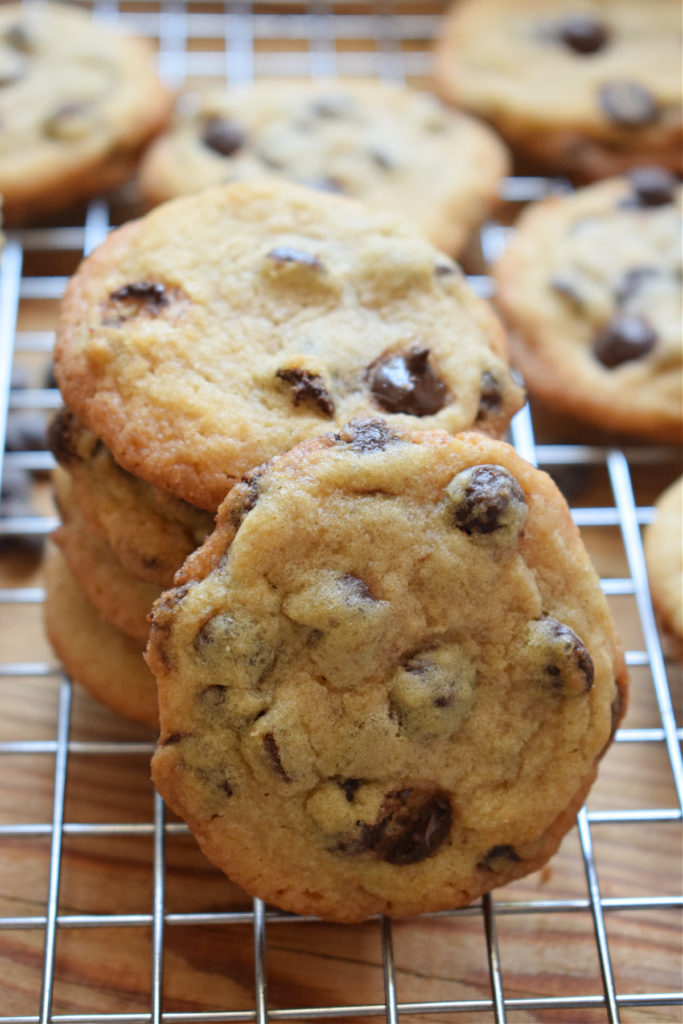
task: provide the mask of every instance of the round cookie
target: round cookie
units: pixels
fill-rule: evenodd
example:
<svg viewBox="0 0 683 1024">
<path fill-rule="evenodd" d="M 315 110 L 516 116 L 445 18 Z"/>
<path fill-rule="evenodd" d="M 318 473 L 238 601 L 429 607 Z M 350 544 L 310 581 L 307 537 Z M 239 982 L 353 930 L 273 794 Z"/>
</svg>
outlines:
<svg viewBox="0 0 683 1024">
<path fill-rule="evenodd" d="M 655 502 L 655 519 L 646 529 L 644 535 L 644 548 L 653 605 L 664 629 L 676 643 L 676 649 L 679 657 L 683 656 L 683 475 L 668 486 Z"/>
<path fill-rule="evenodd" d="M 510 327 L 512 359 L 523 373 L 528 390 L 556 409 L 602 428 L 663 441 L 680 442 L 683 436 L 683 398 L 681 386 L 683 363 L 681 270 L 682 188 L 665 170 L 641 167 L 622 177 L 580 188 L 574 194 L 550 198 L 528 207 L 519 219 L 507 250 L 493 269 L 499 307 Z"/>
<path fill-rule="evenodd" d="M 470 116 L 444 107 L 434 96 L 394 84 L 348 80 L 267 80 L 230 90 L 187 94 L 180 99 L 173 127 L 150 147 L 141 166 L 140 182 L 143 193 L 153 204 L 223 182 L 276 175 L 308 185 L 350 195 L 377 209 L 398 212 L 444 250 L 457 255 L 474 229 L 487 217 L 498 197 L 501 180 L 510 168 L 506 148 L 493 132 Z"/>
<path fill-rule="evenodd" d="M 45 565 L 45 593 L 44 616 L 47 637 L 71 679 L 81 685 L 96 699 L 127 718 L 156 727 L 159 720 L 155 680 L 144 661 L 142 646 L 100 616 L 73 578 L 60 551 L 51 546 Z"/>
<path fill-rule="evenodd" d="M 57 468 L 52 475 L 56 499 L 62 522 L 51 538 L 58 546 L 74 579 L 101 616 L 138 642 L 145 645 L 149 630 L 147 618 L 153 604 L 160 594 L 160 587 L 138 579 L 129 573 L 116 558 L 104 537 L 89 530 L 73 500 L 70 477 L 66 471 Z"/>
<path fill-rule="evenodd" d="M 186 820 L 206 855 L 247 891 L 288 910 L 352 922 L 378 912 L 398 916 L 455 907 L 546 862 L 570 827 L 625 708 L 626 674 L 604 596 L 564 500 L 546 475 L 523 461 L 510 446 L 475 433 L 407 432 L 376 419 L 354 421 L 338 432 L 310 440 L 249 474 L 226 498 L 218 513 L 216 530 L 178 573 L 177 585 L 155 604 L 146 658 L 158 680 L 161 733 L 151 767 L 161 796 Z"/>
<path fill-rule="evenodd" d="M 633 166 L 658 163 L 679 174 L 683 158 L 681 118 L 681 15 L 676 0 L 655 0 L 646 4 L 638 0 L 524 0 L 461 0 L 445 15 L 434 52 L 434 87 L 442 96 L 491 122 L 518 156 L 540 167 L 584 182 L 615 175 Z"/>
<path fill-rule="evenodd" d="M 524 396 L 508 370 L 505 333 L 488 305 L 474 294 L 457 264 L 392 215 L 374 212 L 354 200 L 283 181 L 261 181 L 220 186 L 171 201 L 115 231 L 84 261 L 69 283 L 61 307 L 55 350 L 55 375 L 66 404 L 108 448 L 119 466 L 149 483 L 208 511 L 214 511 L 231 486 L 248 470 L 273 455 L 358 416 L 380 413 L 403 427 L 439 427 L 453 433 L 472 426 L 501 435 Z"/>
<path fill-rule="evenodd" d="M 157 79 L 150 45 L 96 22 L 82 9 L 62 3 L 30 4 L 8 3 L 0 5 L 0 190 L 3 194 L 6 224 L 14 225 L 36 218 L 123 181 L 132 174 L 144 144 L 165 125 L 172 110 L 173 96 Z"/>
<path fill-rule="evenodd" d="M 106 446 L 67 408 L 61 408 L 51 420 L 48 435 L 49 445 L 57 461 L 69 474 L 74 503 L 90 531 L 101 536 L 125 571 L 143 582 L 159 587 L 171 586 L 176 569 L 213 529 L 213 516 L 130 474 L 117 465 Z"/>
</svg>

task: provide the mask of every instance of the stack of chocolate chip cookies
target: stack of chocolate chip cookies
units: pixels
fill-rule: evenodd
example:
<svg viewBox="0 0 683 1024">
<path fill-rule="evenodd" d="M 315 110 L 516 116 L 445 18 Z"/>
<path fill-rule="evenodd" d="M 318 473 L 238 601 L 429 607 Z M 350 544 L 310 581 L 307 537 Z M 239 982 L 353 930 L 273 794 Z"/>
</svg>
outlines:
<svg viewBox="0 0 683 1024">
<path fill-rule="evenodd" d="M 50 565 L 46 614 L 48 635 L 69 672 L 99 698 L 130 717 L 155 723 L 157 713 L 153 679 L 142 659 L 149 608 L 183 562 L 211 531 L 216 510 L 228 491 L 253 468 L 307 438 L 338 429 L 354 418 L 381 415 L 401 428 L 434 427 L 453 433 L 472 427 L 500 437 L 524 398 L 507 365 L 505 336 L 487 305 L 473 294 L 457 264 L 393 216 L 372 212 L 351 199 L 275 181 L 220 187 L 172 201 L 113 232 L 74 274 L 63 300 L 55 352 L 55 374 L 66 406 L 51 425 L 51 445 L 59 465 L 56 489 L 63 522 L 55 537 L 61 553 Z"/>
</svg>

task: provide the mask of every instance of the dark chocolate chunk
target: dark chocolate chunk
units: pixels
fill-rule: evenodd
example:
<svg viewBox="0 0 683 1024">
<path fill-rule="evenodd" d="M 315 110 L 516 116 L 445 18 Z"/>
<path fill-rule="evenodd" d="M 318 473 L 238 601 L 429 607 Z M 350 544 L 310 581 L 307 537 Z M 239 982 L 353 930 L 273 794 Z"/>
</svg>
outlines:
<svg viewBox="0 0 683 1024">
<path fill-rule="evenodd" d="M 551 690 L 561 696 L 574 696 L 586 693 L 592 688 L 594 680 L 594 667 L 592 657 L 582 641 L 570 627 L 550 617 L 546 617 L 540 621 L 540 628 L 548 638 L 547 647 L 547 660 L 543 666 L 544 680 Z"/>
<path fill-rule="evenodd" d="M 598 93 L 598 101 L 603 112 L 609 121 L 619 126 L 635 128 L 650 125 L 657 121 L 659 114 L 659 110 L 655 99 L 649 91 L 639 83 L 631 80 L 624 79 L 607 83 L 601 86 Z"/>
<path fill-rule="evenodd" d="M 500 844 L 492 847 L 477 863 L 477 867 L 481 869 L 493 872 L 497 872 L 505 869 L 506 865 L 520 863 L 521 859 L 512 845 L 506 844 Z"/>
<path fill-rule="evenodd" d="M 449 836 L 453 816 L 450 800 L 445 792 L 415 788 L 407 788 L 388 793 L 383 800 L 378 821 L 372 825 L 364 825 L 361 832 L 361 842 L 364 847 L 373 851 L 380 859 L 398 866 L 413 864 L 432 856 Z"/>
<path fill-rule="evenodd" d="M 559 25 L 558 34 L 562 42 L 575 52 L 584 55 L 592 54 L 602 49 L 609 40 L 609 32 L 604 22 L 582 13 L 573 13 L 566 16 Z"/>
<path fill-rule="evenodd" d="M 274 248 L 267 253 L 267 257 L 276 264 L 281 266 L 289 264 L 296 264 L 308 267 L 317 270 L 323 270 L 323 264 L 317 255 L 300 250 L 290 246 L 282 245 Z"/>
<path fill-rule="evenodd" d="M 49 423 L 47 433 L 47 446 L 59 464 L 66 467 L 75 460 L 79 459 L 76 448 L 75 435 L 77 428 L 76 416 L 66 407 L 62 407 L 55 414 Z"/>
<path fill-rule="evenodd" d="M 233 121 L 217 116 L 207 118 L 203 126 L 201 134 L 201 140 L 203 144 L 215 152 L 223 156 L 231 156 L 243 146 L 246 140 L 246 134 L 242 127 Z"/>
<path fill-rule="evenodd" d="M 510 472 L 500 465 L 478 465 L 469 470 L 464 487 L 458 489 L 458 498 L 452 501 L 451 514 L 454 525 L 468 534 L 486 535 L 505 527 L 510 519 L 510 513 L 515 505 L 526 508 L 524 493 L 518 482 Z M 459 481 L 457 476 L 453 482 Z"/>
<path fill-rule="evenodd" d="M 293 403 L 295 407 L 306 401 L 313 403 L 325 416 L 332 417 L 334 413 L 334 403 L 320 376 L 298 368 L 288 368 L 277 371 L 276 377 L 290 384 Z"/>
<path fill-rule="evenodd" d="M 429 363 L 429 348 L 414 346 L 406 352 L 394 354 L 381 358 L 370 367 L 369 375 L 370 389 L 374 398 L 381 407 L 391 413 L 404 413 L 417 416 L 424 416 L 434 414 L 444 407 L 448 399 L 448 392 L 445 383 L 434 372 Z"/>
<path fill-rule="evenodd" d="M 339 784 L 343 791 L 348 802 L 352 803 L 356 792 L 361 785 L 363 780 L 359 778 L 347 778 L 339 780 Z"/>
<path fill-rule="evenodd" d="M 384 450 L 390 444 L 400 440 L 399 436 L 392 429 L 386 421 L 379 419 L 353 419 L 339 432 L 339 441 L 350 444 L 355 451 L 362 453 Z"/>
<path fill-rule="evenodd" d="M 269 761 L 274 770 L 278 774 L 287 782 L 292 782 L 291 778 L 287 773 L 282 764 L 278 745 L 273 734 L 269 732 L 263 736 L 263 743 Z"/>
<path fill-rule="evenodd" d="M 596 336 L 593 342 L 593 351 L 597 359 L 606 367 L 610 369 L 629 361 L 643 357 L 653 349 L 658 339 L 655 330 L 643 317 L 624 315 L 616 315 Z"/>
<path fill-rule="evenodd" d="M 111 293 L 110 299 L 116 302 L 130 302 L 154 314 L 169 302 L 164 285 L 158 282 L 140 281 L 125 285 Z"/>
<path fill-rule="evenodd" d="M 481 378 L 479 407 L 477 415 L 477 420 L 481 420 L 492 414 L 500 411 L 503 402 L 502 389 L 500 383 L 494 375 L 489 371 L 484 371 Z"/>
<path fill-rule="evenodd" d="M 47 438 L 48 420 L 46 413 L 30 410 L 9 411 L 6 423 L 5 447 L 7 451 L 39 451 L 46 450 L 48 446 Z"/>
<path fill-rule="evenodd" d="M 672 173 L 662 167 L 640 167 L 630 170 L 627 175 L 639 205 L 646 207 L 656 207 L 669 204 L 674 201 L 677 184 L 677 180 Z"/>
</svg>

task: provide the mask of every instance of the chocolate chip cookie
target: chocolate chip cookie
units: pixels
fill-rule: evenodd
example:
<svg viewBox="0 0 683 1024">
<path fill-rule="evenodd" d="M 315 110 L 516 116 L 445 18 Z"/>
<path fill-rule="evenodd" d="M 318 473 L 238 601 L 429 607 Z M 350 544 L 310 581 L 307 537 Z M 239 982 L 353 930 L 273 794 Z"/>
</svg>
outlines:
<svg viewBox="0 0 683 1024">
<path fill-rule="evenodd" d="M 508 0 L 461 0 L 446 14 L 435 50 L 434 77 L 436 90 L 452 102 L 490 121 L 523 160 L 582 182 L 615 175 L 635 165 L 657 163 L 679 174 L 683 160 L 681 102 L 681 18 L 679 5 L 669 0 L 617 0 L 611 4 L 593 0 L 524 0 L 512 4 Z"/>
<path fill-rule="evenodd" d="M 655 503 L 655 519 L 647 528 L 644 535 L 644 547 L 653 604 L 665 632 L 671 639 L 679 657 L 683 657 L 683 476 L 666 488 Z"/>
<path fill-rule="evenodd" d="M 453 437 L 441 431 L 407 432 L 383 419 L 364 419 L 308 441 L 246 475 L 221 504 L 215 531 L 179 572 L 176 586 L 157 601 L 146 656 L 159 686 L 161 735 L 152 761 L 153 777 L 162 796 L 189 824 L 206 855 L 249 892 L 288 910 L 355 922 L 377 912 L 399 916 L 463 905 L 489 889 L 538 868 L 552 855 L 576 815 L 625 708 L 627 678 L 606 602 L 563 498 L 548 477 L 522 460 L 509 445 L 472 432 Z"/>
<path fill-rule="evenodd" d="M 155 679 L 144 661 L 143 644 L 133 639 L 101 616 L 74 579 L 60 550 L 51 545 L 45 565 L 45 593 L 44 616 L 47 637 L 72 681 L 82 685 L 93 697 L 125 717 L 152 726 L 159 722 Z"/>
<path fill-rule="evenodd" d="M 7 3 L 0 5 L 0 191 L 4 197 L 5 223 L 13 225 L 34 219 L 127 179 L 134 170 L 142 147 L 164 126 L 171 112 L 173 97 L 157 78 L 150 45 L 97 22 L 81 8 L 60 3 L 32 4 Z"/>
<path fill-rule="evenodd" d="M 157 488 L 211 513 L 245 472 L 275 454 L 357 417 L 381 413 L 399 427 L 438 427 L 454 433 L 470 427 L 501 436 L 524 396 L 508 369 L 505 334 L 489 306 L 474 294 L 456 263 L 395 216 L 370 210 L 355 200 L 279 180 L 229 184 L 170 201 L 111 233 L 72 276 L 62 303 L 55 349 L 55 375 L 66 404 L 107 448 L 118 466 Z"/>
<path fill-rule="evenodd" d="M 497 285 L 499 306 L 512 329 L 511 344 L 514 360 L 522 370 L 528 389 L 554 408 L 597 426 L 655 440 L 679 442 L 683 438 L 681 244 L 683 191 L 679 182 L 662 168 L 638 168 L 624 176 L 581 188 L 573 194 L 544 200 L 528 208 L 520 218 L 506 252 L 493 271 Z"/>
<path fill-rule="evenodd" d="M 374 208 L 398 212 L 423 231 L 439 247 L 454 255 L 462 248 L 472 230 L 484 220 L 497 199 L 501 179 L 509 169 L 507 150 L 496 134 L 470 116 L 447 108 L 431 95 L 388 83 L 351 80 L 266 80 L 227 91 L 182 96 L 172 128 L 149 149 L 141 167 L 141 188 L 152 203 L 227 181 L 274 175 L 356 197 Z"/>
</svg>

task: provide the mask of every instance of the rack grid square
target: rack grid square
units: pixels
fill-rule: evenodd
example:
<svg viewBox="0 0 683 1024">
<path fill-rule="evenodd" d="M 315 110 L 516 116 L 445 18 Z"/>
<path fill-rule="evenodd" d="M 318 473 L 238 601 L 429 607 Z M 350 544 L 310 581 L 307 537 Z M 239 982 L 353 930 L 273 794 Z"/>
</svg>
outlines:
<svg viewBox="0 0 683 1024">
<path fill-rule="evenodd" d="M 4 510 L 0 518 L 0 1009 L 0 1024 L 143 1024 L 201 1022 L 342 1020 L 528 1022 L 676 1022 L 683 1012 L 681 913 L 681 668 L 663 649 L 651 605 L 641 539 L 659 491 L 681 472 L 681 449 L 651 446 L 607 447 L 557 433 L 541 414 L 527 406 L 514 420 L 510 439 L 525 458 L 552 473 L 568 497 L 620 629 L 632 678 L 630 711 L 576 825 L 549 866 L 460 910 L 403 921 L 376 919 L 359 926 L 340 926 L 278 912 L 242 894 L 204 860 L 185 826 L 164 809 L 149 780 L 148 761 L 155 740 L 151 731 L 115 717 L 70 683 L 43 636 L 41 553 L 57 519 L 50 492 L 51 454 L 26 448 L 5 452 L 0 468 L 20 466 L 34 473 L 34 507 Z M 99 19 L 122 23 L 157 43 L 159 73 L 175 87 L 213 80 L 230 85 L 258 77 L 359 75 L 429 86 L 430 48 L 447 0 L 303 1 L 97 0 L 82 4 Z M 58 300 L 78 261 L 138 208 L 129 187 L 93 201 L 64 221 L 8 232 L 0 267 L 0 452 L 8 417 L 23 409 L 49 414 L 61 402 L 48 374 Z M 518 205 L 567 185 L 545 179 L 512 177 L 503 183 L 503 216 L 483 227 L 470 279 L 481 294 L 493 294 L 486 265 L 501 249 Z"/>
</svg>

